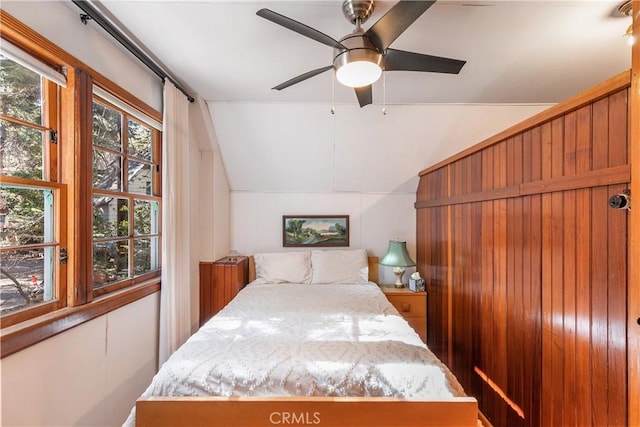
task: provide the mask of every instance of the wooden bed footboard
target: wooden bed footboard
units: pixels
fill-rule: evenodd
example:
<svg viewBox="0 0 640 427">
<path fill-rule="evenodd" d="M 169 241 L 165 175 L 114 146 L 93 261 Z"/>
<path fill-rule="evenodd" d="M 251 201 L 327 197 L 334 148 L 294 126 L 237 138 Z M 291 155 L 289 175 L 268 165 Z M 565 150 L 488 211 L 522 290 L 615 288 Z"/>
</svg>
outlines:
<svg viewBox="0 0 640 427">
<path fill-rule="evenodd" d="M 136 404 L 136 426 L 141 427 L 169 426 L 174 427 L 218 426 L 222 427 L 301 426 L 342 427 L 396 427 L 433 426 L 478 427 L 478 406 L 475 398 L 463 397 L 432 401 L 399 399 L 395 398 L 288 397 L 153 397 L 138 400 Z"/>
</svg>

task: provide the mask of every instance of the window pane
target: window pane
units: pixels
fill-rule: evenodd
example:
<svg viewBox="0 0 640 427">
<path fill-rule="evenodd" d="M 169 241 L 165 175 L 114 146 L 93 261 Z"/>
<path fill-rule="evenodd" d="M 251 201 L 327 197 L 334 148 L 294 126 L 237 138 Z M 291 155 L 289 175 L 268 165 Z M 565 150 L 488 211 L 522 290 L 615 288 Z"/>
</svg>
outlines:
<svg viewBox="0 0 640 427">
<path fill-rule="evenodd" d="M 93 202 L 93 238 L 97 238 L 129 236 L 129 208 L 127 199 L 108 197 L 94 197 Z"/>
<path fill-rule="evenodd" d="M 150 161 L 152 160 L 152 132 L 150 128 L 130 119 L 128 121 L 128 154 Z"/>
<path fill-rule="evenodd" d="M 0 186 L 0 243 L 2 247 L 13 246 L 19 246 L 33 244 L 50 243 L 54 241 L 54 201 L 53 192 L 48 189 L 37 189 Z"/>
<path fill-rule="evenodd" d="M 4 175 L 34 179 L 43 179 L 43 156 L 45 132 L 25 126 L 16 124 L 0 119 L 0 174 Z"/>
<path fill-rule="evenodd" d="M 152 201 L 135 200 L 134 205 L 134 234 L 139 235 L 158 234 L 158 224 L 159 206 L 158 202 Z"/>
<path fill-rule="evenodd" d="M 42 125 L 42 101 L 41 76 L 17 63 L 0 54 L 0 105 L 2 105 L 2 113 L 9 116 L 31 123 Z"/>
<path fill-rule="evenodd" d="M 122 164 L 122 158 L 118 155 L 98 149 L 93 149 L 93 187 L 97 189 L 120 190 L 121 188 Z"/>
<path fill-rule="evenodd" d="M 94 242 L 93 249 L 93 258 L 94 266 L 93 281 L 93 289 L 128 278 L 129 274 L 128 256 L 129 250 L 127 240 L 116 240 L 118 241 L 100 242 Z"/>
<path fill-rule="evenodd" d="M 151 165 L 133 161 L 129 161 L 128 165 L 129 167 L 128 173 L 129 177 L 129 192 L 148 195 L 151 195 L 152 191 L 152 180 Z"/>
<path fill-rule="evenodd" d="M 140 275 L 158 269 L 158 245 L 159 239 L 154 237 L 155 238 L 136 239 L 134 243 L 134 269 L 135 275 Z"/>
<path fill-rule="evenodd" d="M 121 139 L 122 118 L 121 114 L 117 111 L 102 105 L 94 102 L 93 105 L 93 144 L 113 150 L 118 151 L 122 151 L 122 137 Z"/>
<path fill-rule="evenodd" d="M 54 257 L 55 251 L 54 247 L 2 252 L 0 258 L 2 267 L 0 274 L 0 313 L 3 315 L 49 301 L 54 299 L 53 285 Z"/>
</svg>

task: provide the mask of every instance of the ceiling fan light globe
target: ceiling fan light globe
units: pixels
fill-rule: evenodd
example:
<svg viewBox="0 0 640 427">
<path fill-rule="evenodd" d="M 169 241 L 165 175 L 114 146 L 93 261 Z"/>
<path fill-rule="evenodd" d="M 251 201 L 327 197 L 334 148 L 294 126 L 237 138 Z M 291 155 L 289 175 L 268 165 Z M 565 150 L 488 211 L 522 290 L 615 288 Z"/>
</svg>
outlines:
<svg viewBox="0 0 640 427">
<path fill-rule="evenodd" d="M 368 40 L 358 35 L 354 35 L 350 37 L 342 40 L 349 45 L 357 43 L 358 47 L 343 51 L 338 52 L 334 59 L 334 67 L 336 71 L 336 77 L 339 82 L 345 86 L 353 88 L 367 86 L 373 83 L 379 79 L 382 73 L 382 63 L 383 59 L 382 55 L 366 44 Z"/>
<path fill-rule="evenodd" d="M 336 74 L 337 80 L 342 84 L 348 87 L 361 87 L 370 85 L 379 79 L 382 73 L 382 70 L 378 64 L 367 61 L 355 61 L 344 65 L 337 69 Z"/>
</svg>

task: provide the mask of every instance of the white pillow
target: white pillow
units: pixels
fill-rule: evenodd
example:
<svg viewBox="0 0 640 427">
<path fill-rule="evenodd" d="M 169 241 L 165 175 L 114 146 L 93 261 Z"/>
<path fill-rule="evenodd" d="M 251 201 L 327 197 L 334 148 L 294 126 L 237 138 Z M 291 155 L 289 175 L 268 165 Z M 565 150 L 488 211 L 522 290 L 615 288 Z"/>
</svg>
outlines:
<svg viewBox="0 0 640 427">
<path fill-rule="evenodd" d="M 267 253 L 259 253 L 254 255 L 256 274 L 256 278 L 275 283 L 310 283 L 312 275 L 311 267 L 310 252 L 307 251 L 303 252 L 289 252 Z"/>
<path fill-rule="evenodd" d="M 315 250 L 311 252 L 311 262 L 313 273 L 311 283 L 315 284 L 324 283 L 350 283 L 359 284 L 368 282 L 368 263 L 366 250 L 362 249 L 351 249 L 347 250 Z"/>
</svg>

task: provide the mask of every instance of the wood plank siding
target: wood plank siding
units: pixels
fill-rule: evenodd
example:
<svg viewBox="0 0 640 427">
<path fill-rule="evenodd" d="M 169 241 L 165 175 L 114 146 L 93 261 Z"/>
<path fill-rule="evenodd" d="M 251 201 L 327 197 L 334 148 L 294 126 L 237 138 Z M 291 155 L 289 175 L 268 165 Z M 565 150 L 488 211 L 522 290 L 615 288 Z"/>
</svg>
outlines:
<svg viewBox="0 0 640 427">
<path fill-rule="evenodd" d="M 420 173 L 417 195 L 417 269 L 426 277 L 428 296 L 428 346 L 449 365 L 467 391 L 478 399 L 481 411 L 495 426 L 619 426 L 628 424 L 627 355 L 628 239 L 629 211 L 609 208 L 609 197 L 630 188 L 628 100 L 631 80 L 628 71 L 450 159 Z"/>
</svg>

